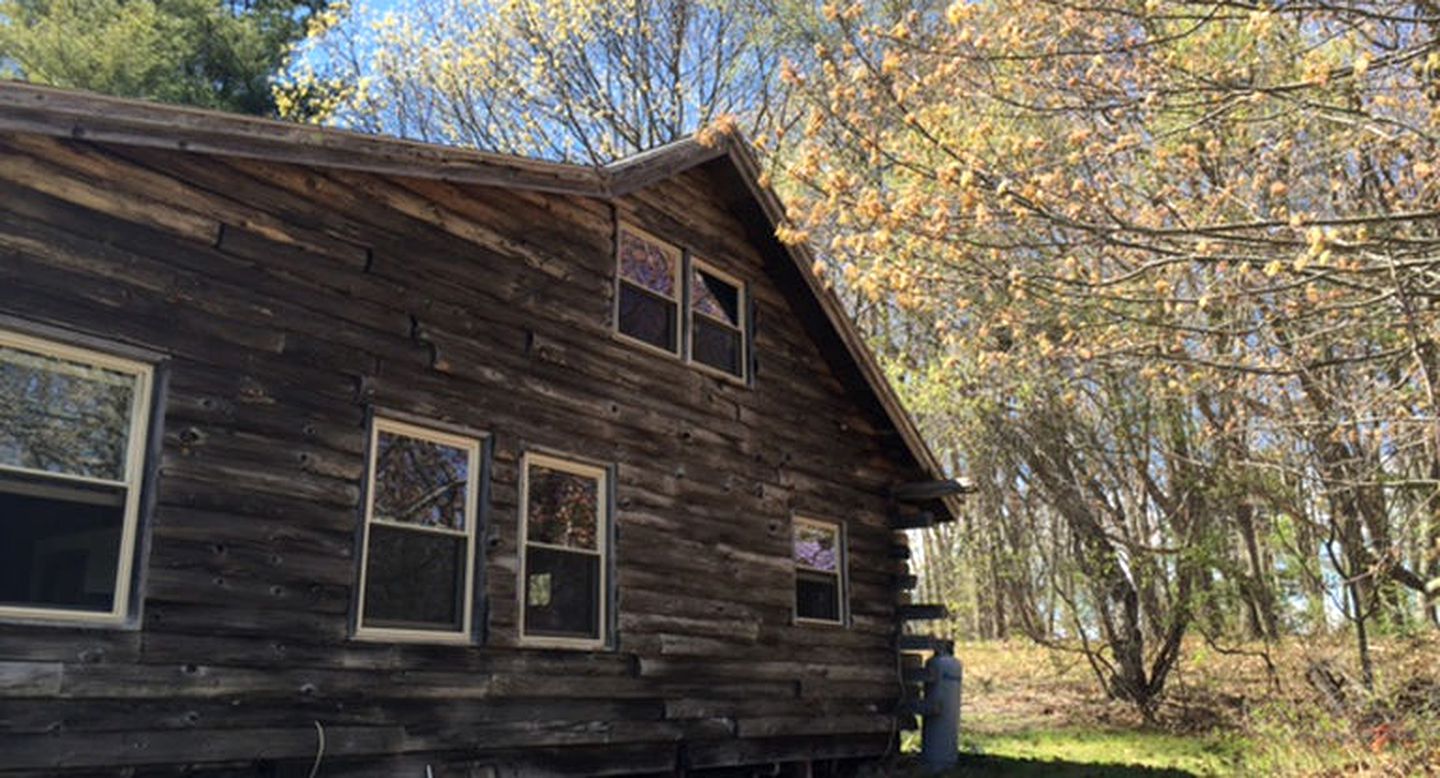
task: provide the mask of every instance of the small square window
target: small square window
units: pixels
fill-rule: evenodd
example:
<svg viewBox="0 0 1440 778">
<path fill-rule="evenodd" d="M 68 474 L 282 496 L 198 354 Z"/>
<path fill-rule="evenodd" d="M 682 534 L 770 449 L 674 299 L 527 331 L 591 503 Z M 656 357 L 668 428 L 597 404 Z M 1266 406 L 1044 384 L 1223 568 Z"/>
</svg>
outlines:
<svg viewBox="0 0 1440 778">
<path fill-rule="evenodd" d="M 846 623 L 845 567 L 846 563 L 843 525 L 796 517 L 793 529 L 793 556 L 796 574 L 796 621 L 841 624 Z"/>
<path fill-rule="evenodd" d="M 153 366 L 0 330 L 0 616 L 95 623 L 124 621 L 130 591 L 150 409 Z"/>
<path fill-rule="evenodd" d="M 469 641 L 474 571 L 478 479 L 480 466 L 480 440 L 378 417 L 372 424 L 369 483 L 363 544 L 357 636 L 390 639 Z"/>
<path fill-rule="evenodd" d="M 620 229 L 618 251 L 619 272 L 618 277 L 616 327 L 621 334 L 656 348 L 678 355 L 680 350 L 679 315 L 681 291 L 679 282 L 682 255 L 679 249 L 627 226 Z"/>
<path fill-rule="evenodd" d="M 522 470 L 522 602 L 521 637 L 528 643 L 597 649 L 605 644 L 608 512 L 606 471 L 602 468 L 537 454 L 528 454 Z"/>
</svg>

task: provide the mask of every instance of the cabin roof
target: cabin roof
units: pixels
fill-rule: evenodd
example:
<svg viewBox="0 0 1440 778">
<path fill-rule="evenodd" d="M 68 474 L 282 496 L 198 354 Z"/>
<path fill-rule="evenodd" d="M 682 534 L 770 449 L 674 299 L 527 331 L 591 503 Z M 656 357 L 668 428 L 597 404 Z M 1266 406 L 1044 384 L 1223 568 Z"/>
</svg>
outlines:
<svg viewBox="0 0 1440 778">
<path fill-rule="evenodd" d="M 708 144 L 693 136 L 602 166 L 569 164 L 418 142 L 352 131 L 0 80 L 0 132 L 25 133 L 87 141 L 284 162 L 312 166 L 609 199 L 623 196 L 703 165 L 721 165 L 763 226 L 767 248 L 790 259 L 801 295 L 814 303 L 823 330 L 834 339 L 849 379 L 883 412 L 920 468 L 933 480 L 949 479 L 835 295 L 812 271 L 814 256 L 806 246 L 783 243 L 775 235 L 775 228 L 785 221 L 785 208 L 774 191 L 761 183 L 759 163 L 743 137 L 719 134 Z M 957 514 L 958 502 L 954 496 L 942 500 L 950 519 Z"/>
</svg>

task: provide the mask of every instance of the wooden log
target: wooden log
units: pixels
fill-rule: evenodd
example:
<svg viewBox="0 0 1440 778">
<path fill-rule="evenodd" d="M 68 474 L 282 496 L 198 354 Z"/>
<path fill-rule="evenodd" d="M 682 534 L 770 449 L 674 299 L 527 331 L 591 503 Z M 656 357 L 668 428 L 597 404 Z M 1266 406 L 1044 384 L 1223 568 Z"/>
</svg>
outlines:
<svg viewBox="0 0 1440 778">
<path fill-rule="evenodd" d="M 889 518 L 889 526 L 893 529 L 898 530 L 926 528 L 934 525 L 936 521 L 936 514 L 930 511 L 900 512 L 892 512 Z"/>
<path fill-rule="evenodd" d="M 135 732 L 37 736 L 0 734 L 0 749 L 6 767 L 60 769 L 100 765 L 113 766 L 177 763 L 201 763 L 211 760 L 256 760 L 298 758 L 314 755 L 318 749 L 317 731 L 313 728 L 267 728 L 210 732 L 190 730 L 185 731 Z M 325 750 L 332 755 L 388 754 L 402 750 L 406 734 L 402 727 L 333 727 L 325 730 Z"/>
<path fill-rule="evenodd" d="M 975 492 L 975 486 L 966 479 L 954 479 L 921 481 L 899 484 L 892 488 L 892 497 L 900 502 L 917 503 L 929 502 L 947 497 L 969 494 Z"/>
<path fill-rule="evenodd" d="M 897 645 L 900 651 L 934 651 L 949 646 L 953 646 L 953 641 L 945 640 L 927 635 L 902 634 L 897 639 Z"/>
<path fill-rule="evenodd" d="M 58 693 L 61 685 L 63 665 L 57 662 L 34 662 L 4 661 L 0 664 L 0 697 L 37 697 L 50 696 Z"/>
<path fill-rule="evenodd" d="M 942 604 L 904 604 L 896 607 L 896 619 L 903 622 L 914 621 L 939 620 L 947 618 L 949 614 L 948 608 Z"/>
</svg>

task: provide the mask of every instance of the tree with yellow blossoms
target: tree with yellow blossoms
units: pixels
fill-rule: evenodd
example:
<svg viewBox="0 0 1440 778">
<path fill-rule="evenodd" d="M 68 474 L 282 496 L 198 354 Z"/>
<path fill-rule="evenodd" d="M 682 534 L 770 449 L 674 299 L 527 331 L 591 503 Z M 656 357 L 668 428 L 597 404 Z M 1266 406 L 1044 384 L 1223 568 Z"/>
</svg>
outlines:
<svg viewBox="0 0 1440 778">
<path fill-rule="evenodd" d="M 1440 9 L 1431 3 L 1095 2 L 961 0 L 947 5 L 824 4 L 816 15 L 788 9 L 808 50 L 781 71 L 786 84 L 806 97 L 807 113 L 796 129 L 764 138 L 796 203 L 787 237 L 819 244 L 824 274 L 869 312 L 879 343 L 902 334 L 904 347 L 888 349 L 893 374 L 943 444 L 983 477 L 978 502 L 1031 534 L 1016 541 L 1054 562 L 1038 572 L 1003 568 L 990 585 L 1025 623 L 1069 613 L 1066 635 L 1100 642 L 1088 655 L 1107 690 L 1150 710 L 1188 629 L 1217 635 L 1226 605 L 1245 614 L 1254 635 L 1278 629 L 1276 554 L 1289 554 L 1294 586 L 1324 595 L 1326 576 L 1343 580 L 1343 613 L 1353 624 L 1368 679 L 1367 628 L 1437 617 L 1426 580 L 1440 572 L 1433 550 L 1440 537 L 1440 421 L 1437 417 L 1440 339 Z M 1079 583 L 1054 573 L 1070 562 Z"/>
</svg>

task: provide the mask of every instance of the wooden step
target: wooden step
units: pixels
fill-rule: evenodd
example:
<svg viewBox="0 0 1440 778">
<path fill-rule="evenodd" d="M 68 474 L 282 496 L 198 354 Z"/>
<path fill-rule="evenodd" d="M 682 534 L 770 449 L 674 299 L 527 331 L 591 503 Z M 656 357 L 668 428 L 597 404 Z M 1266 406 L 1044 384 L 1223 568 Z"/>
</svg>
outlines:
<svg viewBox="0 0 1440 778">
<path fill-rule="evenodd" d="M 910 559 L 912 554 L 911 550 L 907 544 L 901 543 L 891 544 L 890 551 L 890 558 L 895 559 Z"/>
<path fill-rule="evenodd" d="M 942 604 L 904 604 L 896 606 L 896 616 L 899 621 L 920 621 L 941 620 L 949 617 L 948 608 Z"/>
</svg>

